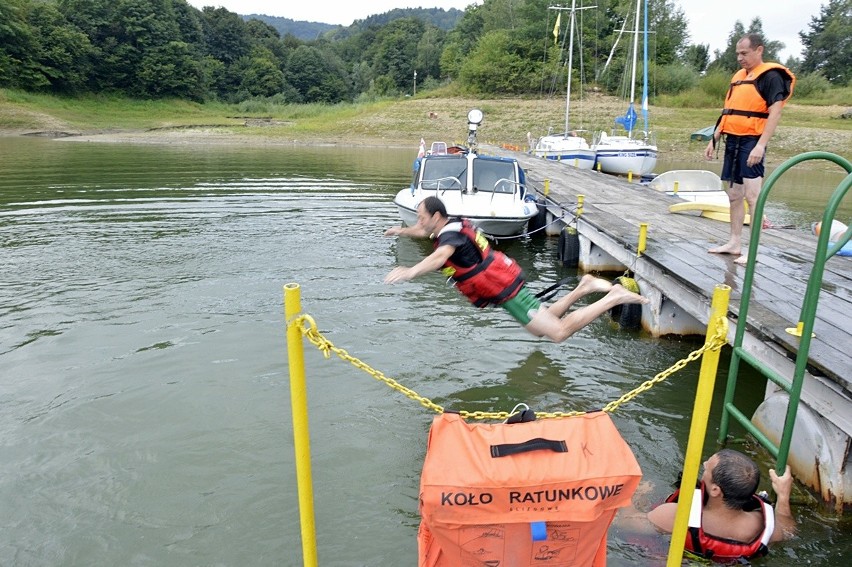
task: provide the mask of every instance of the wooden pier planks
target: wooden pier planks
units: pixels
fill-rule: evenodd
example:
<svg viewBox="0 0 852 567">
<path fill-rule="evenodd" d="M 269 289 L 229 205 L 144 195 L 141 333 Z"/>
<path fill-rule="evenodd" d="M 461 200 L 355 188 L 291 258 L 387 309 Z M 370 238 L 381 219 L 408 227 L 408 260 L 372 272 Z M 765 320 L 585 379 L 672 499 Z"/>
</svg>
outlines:
<svg viewBox="0 0 852 567">
<path fill-rule="evenodd" d="M 629 184 L 626 179 L 573 168 L 556 162 L 539 159 L 529 155 L 488 146 L 485 152 L 517 158 L 526 170 L 529 183 L 538 188 L 543 187 L 545 178 L 550 180 L 550 197 L 564 206 L 571 206 L 579 193 L 585 195 L 584 220 L 635 254 L 640 222 L 649 224 L 647 244 L 642 261 L 651 262 L 681 286 L 710 301 L 714 286 L 722 282 L 732 287 L 730 312 L 733 319 L 737 316 L 745 267 L 734 264 L 734 256 L 711 254 L 706 250 L 727 241 L 730 225 L 693 214 L 670 213 L 667 206 L 680 200 L 636 183 Z M 799 230 L 767 228 L 762 230 L 749 312 L 749 333 L 786 351 L 794 359 L 800 339 L 787 333 L 785 328 L 797 326 L 816 247 L 816 237 Z M 810 372 L 826 376 L 848 394 L 852 392 L 852 257 L 834 257 L 827 262 L 824 274 L 809 355 Z M 653 282 L 665 295 L 668 282 Z M 749 226 L 744 231 L 744 241 L 749 241 Z"/>
</svg>

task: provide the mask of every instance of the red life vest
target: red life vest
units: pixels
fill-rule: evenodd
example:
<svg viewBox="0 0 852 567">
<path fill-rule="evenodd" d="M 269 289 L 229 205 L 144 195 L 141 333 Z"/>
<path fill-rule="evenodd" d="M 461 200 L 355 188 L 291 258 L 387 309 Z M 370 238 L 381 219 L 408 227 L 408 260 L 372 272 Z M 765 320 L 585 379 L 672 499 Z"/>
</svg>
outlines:
<svg viewBox="0 0 852 567">
<path fill-rule="evenodd" d="M 756 84 L 758 78 L 769 70 L 776 69 L 780 71 L 787 85 L 789 93 L 783 104 L 789 99 L 792 94 L 796 79 L 794 74 L 788 68 L 776 63 L 762 63 L 748 73 L 742 68 L 732 77 L 730 86 L 720 120 L 720 131 L 727 134 L 757 136 L 762 135 L 768 116 L 768 106 L 758 90 Z"/>
<path fill-rule="evenodd" d="M 499 305 L 514 297 L 525 283 L 523 273 L 519 264 L 505 254 L 490 247 L 488 240 L 466 218 L 459 222 L 451 222 L 444 227 L 439 234 L 449 231 L 457 231 L 473 242 L 481 257 L 481 261 L 469 267 L 460 267 L 449 260 L 444 264 L 443 272 L 453 279 L 459 291 L 464 295 L 477 307 L 485 307 L 489 305 Z M 439 246 L 439 240 L 435 239 L 435 248 Z"/>
<path fill-rule="evenodd" d="M 685 543 L 685 549 L 691 553 L 714 561 L 725 562 L 761 557 L 768 554 L 768 545 L 774 530 L 775 523 L 774 510 L 770 504 L 759 496 L 753 494 L 752 501 L 748 506 L 749 510 L 755 510 L 759 509 L 763 512 L 764 529 L 753 541 L 745 543 L 730 539 L 716 537 L 706 533 L 701 525 L 701 519 L 704 502 L 703 482 L 700 487 L 695 489 L 689 519 L 688 536 Z M 679 490 L 666 499 L 667 503 L 678 502 Z"/>
</svg>

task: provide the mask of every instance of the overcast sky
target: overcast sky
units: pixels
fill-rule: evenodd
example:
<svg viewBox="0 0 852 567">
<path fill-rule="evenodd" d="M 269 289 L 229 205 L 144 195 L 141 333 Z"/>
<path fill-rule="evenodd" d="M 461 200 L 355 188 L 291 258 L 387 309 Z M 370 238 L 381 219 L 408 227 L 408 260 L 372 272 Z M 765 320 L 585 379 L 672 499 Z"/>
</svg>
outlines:
<svg viewBox="0 0 852 567">
<path fill-rule="evenodd" d="M 801 57 L 801 46 L 798 31 L 809 31 L 810 18 L 819 15 L 821 6 L 829 4 L 826 0 L 672 0 L 681 7 L 689 23 L 691 42 L 710 45 L 711 60 L 715 49 L 724 49 L 728 37 L 738 19 L 746 29 L 755 17 L 761 17 L 764 31 L 768 39 L 783 42 L 786 46 L 782 53 L 782 63 L 790 56 Z M 361 2 L 357 0 L 286 0 L 188 0 L 194 7 L 222 6 L 231 11 L 241 14 L 263 14 L 299 20 L 345 25 L 350 25 L 354 20 L 385 12 L 395 8 L 418 7 L 431 8 L 435 7 L 447 9 L 453 7 L 461 9 L 472 3 L 480 4 L 482 0 L 372 0 Z M 552 4 L 570 6 L 571 0 L 555 0 Z M 586 0 L 587 5 L 594 0 Z"/>
</svg>

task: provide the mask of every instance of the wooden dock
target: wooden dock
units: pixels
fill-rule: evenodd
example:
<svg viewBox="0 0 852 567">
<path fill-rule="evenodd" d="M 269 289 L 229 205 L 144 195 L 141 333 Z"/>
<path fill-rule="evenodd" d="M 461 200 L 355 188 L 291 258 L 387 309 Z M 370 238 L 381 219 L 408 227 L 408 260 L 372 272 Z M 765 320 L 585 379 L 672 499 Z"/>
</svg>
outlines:
<svg viewBox="0 0 852 567">
<path fill-rule="evenodd" d="M 560 206 L 572 210 L 579 195 L 585 195 L 583 213 L 576 223 L 581 240 L 581 258 L 594 256 L 596 250 L 630 270 L 651 303 L 643 312 L 643 325 L 655 334 L 667 334 L 673 327 L 669 319 L 685 312 L 706 328 L 714 286 L 720 283 L 731 287 L 729 344 L 734 336 L 745 267 L 734 263 L 735 256 L 708 253 L 709 248 L 726 242 L 729 235 L 729 224 L 687 213 L 669 213 L 668 206 L 682 200 L 626 179 L 576 168 L 536 157 L 487 145 L 482 152 L 517 158 L 526 171 L 529 184 L 540 189 L 549 180 L 549 197 L 555 202 L 551 210 L 560 215 Z M 834 256 L 826 264 L 809 356 L 808 372 L 802 394 L 802 402 L 817 420 L 829 422 L 831 430 L 817 433 L 842 437 L 837 445 L 834 465 L 825 465 L 826 456 L 817 453 L 812 461 L 793 449 L 790 456 L 791 467 L 805 469 L 795 476 L 826 494 L 826 482 L 831 498 L 852 504 L 852 296 L 852 257 Z M 792 376 L 799 339 L 785 330 L 797 325 L 816 249 L 816 238 L 799 230 L 767 228 L 761 234 L 744 348 L 783 376 Z M 648 225 L 646 251 L 637 258 L 640 222 Z M 777 387 L 769 381 L 766 398 L 778 395 Z M 836 468 L 831 479 L 817 469 Z M 744 242 L 748 243 L 750 226 L 744 228 Z M 781 438 L 769 431 L 770 438 Z"/>
</svg>

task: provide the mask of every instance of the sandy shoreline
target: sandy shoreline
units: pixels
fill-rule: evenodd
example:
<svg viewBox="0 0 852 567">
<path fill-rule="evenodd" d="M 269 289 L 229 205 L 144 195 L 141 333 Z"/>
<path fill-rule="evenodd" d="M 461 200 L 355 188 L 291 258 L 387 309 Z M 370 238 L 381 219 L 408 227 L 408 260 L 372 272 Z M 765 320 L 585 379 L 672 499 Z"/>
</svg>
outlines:
<svg viewBox="0 0 852 567">
<path fill-rule="evenodd" d="M 82 132 L 59 129 L 53 130 L 0 129 L 0 137 L 41 137 L 63 142 L 120 143 L 162 145 L 213 146 L 231 146 L 236 145 L 253 147 L 283 146 L 374 147 L 410 148 L 416 152 L 416 141 L 412 141 L 414 134 L 402 133 L 395 137 L 381 135 L 371 136 L 346 134 L 342 132 L 330 137 L 319 135 L 296 139 L 283 130 L 247 125 L 216 126 L 198 125 L 192 126 L 158 128 L 139 130 L 119 130 Z M 789 156 L 812 150 L 820 150 L 844 155 L 852 145 L 852 130 L 836 130 L 826 131 L 813 128 L 787 127 L 780 130 L 769 149 L 766 162 L 769 167 L 776 167 Z M 707 161 L 703 157 L 705 142 L 686 141 L 679 144 L 659 144 L 661 159 L 694 164 L 696 168 Z M 831 163 L 822 161 L 805 162 L 804 167 L 828 168 L 837 167 Z"/>
</svg>

